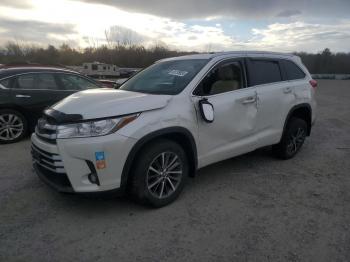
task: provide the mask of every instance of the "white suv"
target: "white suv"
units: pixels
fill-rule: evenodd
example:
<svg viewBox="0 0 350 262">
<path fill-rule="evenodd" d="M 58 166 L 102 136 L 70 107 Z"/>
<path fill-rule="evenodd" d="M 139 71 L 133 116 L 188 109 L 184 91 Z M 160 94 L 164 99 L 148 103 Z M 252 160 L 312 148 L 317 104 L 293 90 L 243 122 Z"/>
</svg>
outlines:
<svg viewBox="0 0 350 262">
<path fill-rule="evenodd" d="M 137 199 L 157 207 L 165 205 L 175 200 L 183 188 L 188 176 L 194 176 L 197 169 L 219 161 L 252 151 L 258 148 L 271 145 L 277 156 L 284 159 L 292 158 L 301 147 L 306 137 L 310 135 L 312 125 L 315 119 L 315 89 L 318 83 L 312 79 L 299 57 L 287 54 L 256 52 L 230 52 L 226 53 L 203 54 L 179 57 L 161 60 L 137 74 L 121 86 L 120 90 L 103 89 L 89 90 L 73 94 L 45 111 L 37 126 L 36 131 L 32 136 L 32 151 L 34 167 L 39 177 L 59 191 L 68 192 L 94 192 L 116 190 L 123 192 L 128 189 Z"/>
</svg>

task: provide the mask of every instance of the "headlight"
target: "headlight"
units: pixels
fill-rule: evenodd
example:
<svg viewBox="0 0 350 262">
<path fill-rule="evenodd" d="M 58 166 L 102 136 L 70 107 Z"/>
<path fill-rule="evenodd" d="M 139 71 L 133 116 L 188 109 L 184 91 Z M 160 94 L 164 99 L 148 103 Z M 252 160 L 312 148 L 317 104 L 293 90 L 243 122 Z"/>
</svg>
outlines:
<svg viewBox="0 0 350 262">
<path fill-rule="evenodd" d="M 115 132 L 134 120 L 140 115 L 135 113 L 134 115 L 130 115 L 123 117 L 117 118 L 113 118 L 101 120 L 91 121 L 79 123 L 62 125 L 57 126 L 57 138 L 74 138 L 93 137 L 107 135 L 111 133 Z"/>
</svg>

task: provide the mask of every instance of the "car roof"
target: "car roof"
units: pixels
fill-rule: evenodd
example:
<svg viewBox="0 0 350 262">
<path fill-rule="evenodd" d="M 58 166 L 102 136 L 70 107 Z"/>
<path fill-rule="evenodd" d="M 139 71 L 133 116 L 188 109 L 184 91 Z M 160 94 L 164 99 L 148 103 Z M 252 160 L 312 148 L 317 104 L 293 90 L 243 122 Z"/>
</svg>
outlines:
<svg viewBox="0 0 350 262">
<path fill-rule="evenodd" d="M 296 55 L 288 53 L 273 52 L 261 51 L 231 51 L 227 52 L 218 52 L 206 53 L 189 55 L 170 58 L 167 58 L 159 61 L 183 60 L 188 59 L 207 59 L 220 58 L 220 57 L 224 58 L 232 56 L 232 57 L 241 56 L 262 56 L 260 55 L 267 56 L 294 59 L 298 58 Z"/>
<path fill-rule="evenodd" d="M 63 68 L 52 67 L 34 66 L 21 66 L 15 67 L 11 66 L 5 67 L 7 66 L 2 66 L 4 67 L 0 67 L 0 79 L 2 79 L 16 75 L 28 73 L 48 72 L 61 72 L 66 73 L 79 74 L 78 72 L 71 70 Z"/>
</svg>

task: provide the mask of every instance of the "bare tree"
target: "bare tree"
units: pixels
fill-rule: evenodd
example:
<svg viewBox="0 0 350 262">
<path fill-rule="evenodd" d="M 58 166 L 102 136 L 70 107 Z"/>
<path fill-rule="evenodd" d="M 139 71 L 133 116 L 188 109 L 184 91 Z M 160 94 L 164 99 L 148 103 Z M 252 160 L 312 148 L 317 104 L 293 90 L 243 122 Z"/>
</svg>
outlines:
<svg viewBox="0 0 350 262">
<path fill-rule="evenodd" d="M 105 31 L 105 33 L 106 41 L 109 47 L 122 46 L 129 47 L 135 45 L 141 45 L 145 39 L 145 37 L 135 31 L 125 27 L 119 26 L 114 26 Z"/>
<path fill-rule="evenodd" d="M 205 48 L 204 52 L 207 53 L 213 52 L 212 51 L 212 43 L 208 43 L 205 47 Z"/>
</svg>

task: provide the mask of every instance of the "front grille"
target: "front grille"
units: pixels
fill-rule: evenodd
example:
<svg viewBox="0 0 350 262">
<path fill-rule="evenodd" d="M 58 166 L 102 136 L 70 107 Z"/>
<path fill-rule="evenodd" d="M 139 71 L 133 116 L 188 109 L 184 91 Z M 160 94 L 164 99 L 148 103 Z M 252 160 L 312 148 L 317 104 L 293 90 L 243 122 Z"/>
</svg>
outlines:
<svg viewBox="0 0 350 262">
<path fill-rule="evenodd" d="M 35 129 L 35 132 L 37 136 L 38 136 L 42 139 L 47 142 L 54 143 L 56 142 L 57 132 L 57 125 L 55 125 L 51 119 L 51 122 L 48 118 L 44 117 L 38 120 L 38 123 Z"/>
<path fill-rule="evenodd" d="M 45 151 L 32 144 L 32 152 L 33 162 L 34 162 L 43 168 L 55 173 L 63 174 L 66 172 L 65 171 L 62 159 L 59 154 L 53 154 Z"/>
</svg>

